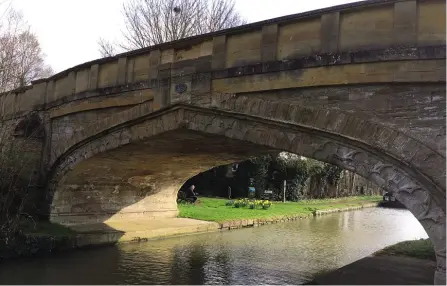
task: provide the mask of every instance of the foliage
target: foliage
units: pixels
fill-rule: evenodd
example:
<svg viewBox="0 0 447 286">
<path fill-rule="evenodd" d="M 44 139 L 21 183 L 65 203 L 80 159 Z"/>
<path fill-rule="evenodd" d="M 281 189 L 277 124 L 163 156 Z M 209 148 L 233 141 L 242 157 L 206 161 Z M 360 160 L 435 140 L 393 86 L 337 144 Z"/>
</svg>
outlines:
<svg viewBox="0 0 447 286">
<path fill-rule="evenodd" d="M 44 55 L 42 51 L 36 35 L 30 31 L 30 28 L 25 21 L 22 14 L 8 7 L 5 11 L 1 11 L 3 8 L 0 1 L 0 15 L 4 15 L 0 20 L 0 93 L 4 93 L 12 89 L 26 86 L 36 79 L 52 75 L 52 69 L 44 63 Z"/>
<path fill-rule="evenodd" d="M 10 258 L 31 256 L 37 254 L 44 254 L 72 248 L 75 246 L 75 240 L 73 239 L 75 232 L 71 229 L 58 224 L 51 223 L 46 221 L 39 221 L 35 222 L 30 220 L 23 219 L 19 221 L 19 230 L 14 235 L 13 239 L 7 240 L 5 236 L 2 236 L 0 240 L 0 260 Z"/>
<path fill-rule="evenodd" d="M 305 209 L 309 211 L 314 215 L 316 215 L 316 213 L 318 209 L 319 208 L 313 207 L 306 207 Z"/>
<path fill-rule="evenodd" d="M 226 202 L 225 205 L 228 206 L 233 206 L 234 205 L 234 201 L 232 200 L 230 200 Z"/>
<path fill-rule="evenodd" d="M 234 202 L 232 205 L 234 208 L 243 208 L 247 207 L 250 209 L 268 209 L 271 207 L 272 203 L 268 200 L 252 200 L 245 198 L 241 199 L 239 199 L 235 201 Z M 227 203 L 224 205 L 228 206 L 232 206 Z"/>
<path fill-rule="evenodd" d="M 25 257 L 38 254 L 53 253 L 59 251 L 73 248 L 75 241 L 71 237 L 67 236 L 38 235 L 30 235 L 21 233 L 21 234 L 16 235 L 15 239 L 6 244 L 4 240 L 0 240 L 0 262 L 4 259 L 19 257 Z"/>
<path fill-rule="evenodd" d="M 199 193 L 203 196 L 211 196 L 228 197 L 228 186 L 231 186 L 232 197 L 247 197 L 249 186 L 255 187 L 255 198 L 262 198 L 265 190 L 272 190 L 271 200 L 283 200 L 283 192 L 284 180 L 286 180 L 286 201 L 295 201 L 316 198 L 333 198 L 344 196 L 366 194 L 377 194 L 381 192 L 379 186 L 372 190 L 370 186 L 368 193 L 364 191 L 365 181 L 359 180 L 359 176 L 353 174 L 333 165 L 302 157 L 289 153 L 283 152 L 276 155 L 268 155 L 251 158 L 238 163 L 238 167 L 232 176 L 228 176 L 229 165 L 220 166 L 199 174 L 186 182 L 182 188 L 187 189 L 191 184 L 195 185 Z M 352 177 L 357 180 L 346 180 Z"/>
<path fill-rule="evenodd" d="M 27 212 L 26 206 L 32 200 L 28 199 L 38 193 L 34 192 L 38 174 L 36 167 L 35 152 L 26 152 L 38 143 L 34 140 L 41 131 L 28 121 L 22 118 L 22 122 L 29 122 L 21 126 L 21 134 L 15 134 L 15 126 L 21 125 L 11 120 L 6 123 L 2 113 L 0 114 L 0 161 L 0 245 L 10 245 L 16 237 L 23 235 L 23 231 L 20 227 L 20 222 L 23 218 L 32 219 Z M 11 96 L 11 89 L 27 86 L 33 80 L 51 75 L 51 69 L 44 64 L 44 56 L 37 38 L 23 18 L 22 14 L 14 10 L 0 1 L 0 96 Z M 13 108 L 13 106 L 4 106 L 3 108 Z"/>
<path fill-rule="evenodd" d="M 270 201 L 266 200 L 263 201 L 259 204 L 261 205 L 263 209 L 269 209 L 271 207 L 272 203 Z"/>
</svg>

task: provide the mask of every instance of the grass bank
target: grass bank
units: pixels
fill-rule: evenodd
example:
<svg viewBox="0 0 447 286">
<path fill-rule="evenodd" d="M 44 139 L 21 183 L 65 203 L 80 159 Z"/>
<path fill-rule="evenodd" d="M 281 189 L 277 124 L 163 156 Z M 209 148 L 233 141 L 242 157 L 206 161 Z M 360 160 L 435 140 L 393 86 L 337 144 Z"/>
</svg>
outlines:
<svg viewBox="0 0 447 286">
<path fill-rule="evenodd" d="M 209 198 L 199 198 L 200 202 L 196 205 L 186 204 L 179 204 L 179 217 L 210 221 L 221 223 L 228 221 L 251 219 L 265 219 L 289 216 L 298 216 L 296 215 L 308 216 L 319 210 L 340 209 L 351 207 L 360 206 L 371 203 L 377 203 L 383 198 L 379 196 L 356 196 L 354 197 L 349 197 L 329 199 L 303 200 L 299 202 L 273 202 L 272 206 L 267 210 L 261 209 L 237 208 L 230 206 L 226 206 L 227 199 Z"/>
<path fill-rule="evenodd" d="M 385 248 L 373 254 L 376 256 L 382 256 L 386 255 L 391 256 L 403 256 L 416 258 L 428 260 L 436 261 L 435 250 L 434 252 L 434 247 L 430 239 L 419 239 L 421 240 L 404 241 L 391 246 Z"/>
</svg>

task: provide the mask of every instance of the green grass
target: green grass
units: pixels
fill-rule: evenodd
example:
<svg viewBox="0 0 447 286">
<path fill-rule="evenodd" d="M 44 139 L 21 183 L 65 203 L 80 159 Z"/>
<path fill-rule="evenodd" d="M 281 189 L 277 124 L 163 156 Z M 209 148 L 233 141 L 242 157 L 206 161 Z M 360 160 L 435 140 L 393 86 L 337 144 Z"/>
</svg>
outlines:
<svg viewBox="0 0 447 286">
<path fill-rule="evenodd" d="M 375 253 L 375 255 L 381 255 L 402 256 L 412 257 L 416 258 L 436 261 L 435 250 L 434 252 L 434 247 L 430 239 L 419 239 L 421 240 L 404 241 L 391 246 L 385 248 Z"/>
<path fill-rule="evenodd" d="M 236 208 L 229 206 L 224 206 L 228 199 L 206 198 L 199 198 L 200 203 L 195 205 L 187 204 L 179 204 L 179 217 L 196 219 L 210 221 L 221 222 L 244 219 L 261 219 L 278 217 L 292 215 L 302 215 L 304 216 L 311 215 L 314 210 L 323 210 L 350 207 L 351 206 L 357 206 L 368 203 L 375 203 L 383 199 L 379 196 L 357 196 L 355 197 L 349 197 L 333 199 L 309 200 L 305 200 L 298 202 L 273 202 L 272 207 L 266 210 L 260 209 Z"/>
</svg>

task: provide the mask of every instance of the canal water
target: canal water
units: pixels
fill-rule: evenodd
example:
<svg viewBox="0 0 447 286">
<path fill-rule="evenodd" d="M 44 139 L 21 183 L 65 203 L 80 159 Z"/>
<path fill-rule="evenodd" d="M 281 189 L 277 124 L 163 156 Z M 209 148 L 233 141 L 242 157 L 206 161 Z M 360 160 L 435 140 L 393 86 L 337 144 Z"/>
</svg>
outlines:
<svg viewBox="0 0 447 286">
<path fill-rule="evenodd" d="M 315 273 L 338 268 L 355 261 L 387 246 L 406 240 L 427 238 L 426 232 L 409 211 L 379 208 L 372 208 L 349 212 L 336 213 L 314 218 L 253 228 L 213 233 L 199 234 L 162 240 L 62 253 L 42 258 L 30 258 L 3 263 L 0 268 L 0 284 L 6 284 L 241 284 L 301 284 L 309 281 Z"/>
</svg>

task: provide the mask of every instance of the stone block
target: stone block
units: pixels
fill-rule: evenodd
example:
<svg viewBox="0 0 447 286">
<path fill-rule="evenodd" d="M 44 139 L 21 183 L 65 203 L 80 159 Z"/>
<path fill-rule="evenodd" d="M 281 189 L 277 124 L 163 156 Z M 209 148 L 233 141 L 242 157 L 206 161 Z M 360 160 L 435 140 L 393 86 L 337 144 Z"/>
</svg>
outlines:
<svg viewBox="0 0 447 286">
<path fill-rule="evenodd" d="M 445 159 L 440 156 L 440 155 L 430 148 L 426 146 L 422 145 L 416 150 L 415 154 L 411 160 L 411 164 L 415 166 L 429 176 L 439 185 L 445 187 L 446 182 L 445 179 L 446 170 L 445 165 Z"/>
<path fill-rule="evenodd" d="M 397 157 L 401 160 L 405 162 L 410 162 L 414 155 L 417 153 L 420 143 L 408 136 L 402 133 L 399 133 L 391 144 L 391 148 L 389 150 Z"/>
<path fill-rule="evenodd" d="M 200 44 L 195 44 L 193 45 L 189 45 L 183 48 L 177 49 L 175 49 L 174 56 L 174 62 L 178 62 L 186 60 L 195 59 L 199 58 L 201 55 L 201 51 L 202 45 Z"/>
<path fill-rule="evenodd" d="M 75 93 L 76 89 L 76 71 L 70 71 L 67 76 L 67 95 L 71 95 Z"/>
<path fill-rule="evenodd" d="M 269 25 L 263 26 L 262 30 L 261 49 L 261 62 L 267 62 L 274 61 L 276 60 L 278 41 L 278 25 L 276 24 L 271 24 L 273 25 Z"/>
<path fill-rule="evenodd" d="M 84 69 L 82 70 L 76 71 L 76 76 L 75 93 L 79 93 L 87 90 L 89 86 L 89 77 L 90 69 Z"/>
<path fill-rule="evenodd" d="M 277 53 L 277 60 L 292 59 L 299 57 L 307 56 L 319 53 L 320 47 L 320 32 L 321 22 L 319 17 L 315 18 L 303 19 L 298 22 L 287 23 L 279 26 Z"/>
<path fill-rule="evenodd" d="M 135 63 L 135 59 L 133 58 L 127 58 L 127 70 L 126 83 L 133 83 L 134 81 L 134 75 Z"/>
<path fill-rule="evenodd" d="M 89 90 L 93 90 L 97 89 L 98 85 L 98 79 L 99 69 L 99 65 L 97 64 L 93 64 L 90 69 L 89 84 Z"/>
<path fill-rule="evenodd" d="M 291 116 L 290 118 L 291 112 L 290 113 L 291 105 L 290 103 L 279 103 L 276 109 L 274 116 L 276 119 L 284 121 L 291 121 Z"/>
<path fill-rule="evenodd" d="M 225 68 L 226 60 L 227 40 L 225 35 L 221 35 L 223 36 L 218 36 L 213 39 L 212 59 L 212 63 L 211 65 L 213 70 L 218 70 L 223 69 Z"/>
<path fill-rule="evenodd" d="M 126 83 L 127 79 L 127 57 L 123 57 L 118 59 L 118 76 L 117 83 L 118 85 L 122 85 Z"/>
<path fill-rule="evenodd" d="M 372 6 L 354 11 L 347 11 L 341 14 L 340 14 L 339 45 L 339 51 L 344 51 L 364 49 L 372 49 L 390 46 L 393 42 L 394 36 L 393 22 L 394 23 L 394 5 L 379 5 L 377 6 Z"/>
<path fill-rule="evenodd" d="M 98 82 L 98 87 L 102 88 L 105 87 L 115 86 L 117 84 L 118 74 L 118 61 L 113 61 L 115 62 L 110 62 L 104 63 L 99 65 Z"/>
<path fill-rule="evenodd" d="M 340 12 L 333 12 L 335 13 L 325 14 L 321 16 L 320 40 L 320 53 L 336 53 L 338 50 L 339 37 L 340 17 Z"/>
<path fill-rule="evenodd" d="M 419 6 L 418 13 L 418 23 L 417 27 L 418 35 L 418 44 L 421 46 L 445 45 L 446 41 L 446 2 L 442 0 L 434 0 L 432 1 L 418 1 Z"/>
<path fill-rule="evenodd" d="M 257 64 L 261 62 L 261 41 L 262 35 L 261 30 L 257 30 L 259 31 L 255 31 L 228 36 L 227 40 L 226 59 L 226 63 L 225 67 L 229 68 L 234 67 L 240 67 L 249 65 L 253 64 Z"/>
<path fill-rule="evenodd" d="M 174 61 L 174 49 L 169 49 L 161 51 L 161 55 L 160 64 L 173 63 Z"/>
<path fill-rule="evenodd" d="M 350 124 L 354 124 L 351 122 L 357 122 L 357 129 L 351 129 L 351 132 L 337 131 L 345 135 L 355 136 L 357 138 L 365 142 L 369 142 L 369 141 L 374 135 L 377 131 L 378 129 L 383 127 L 378 124 L 362 118 L 362 119 L 357 118 L 357 120 L 351 118 L 353 117 L 357 117 L 354 115 L 345 115 L 346 119 L 345 118 L 346 122 L 345 125 Z"/>
<path fill-rule="evenodd" d="M 418 9 L 416 0 L 411 1 L 406 1 L 398 2 L 394 3 L 394 45 L 415 45 L 417 41 L 417 11 Z"/>
<path fill-rule="evenodd" d="M 391 145 L 394 140 L 399 134 L 397 131 L 390 128 L 384 127 L 380 128 L 378 128 L 371 138 L 370 142 L 375 146 L 382 148 L 382 150 L 388 150 L 391 146 Z"/>
<path fill-rule="evenodd" d="M 154 50 L 150 52 L 149 57 L 149 71 L 148 75 L 149 79 L 155 79 L 158 77 L 158 73 L 159 69 L 158 68 L 161 63 L 161 51 L 159 50 Z"/>
</svg>

